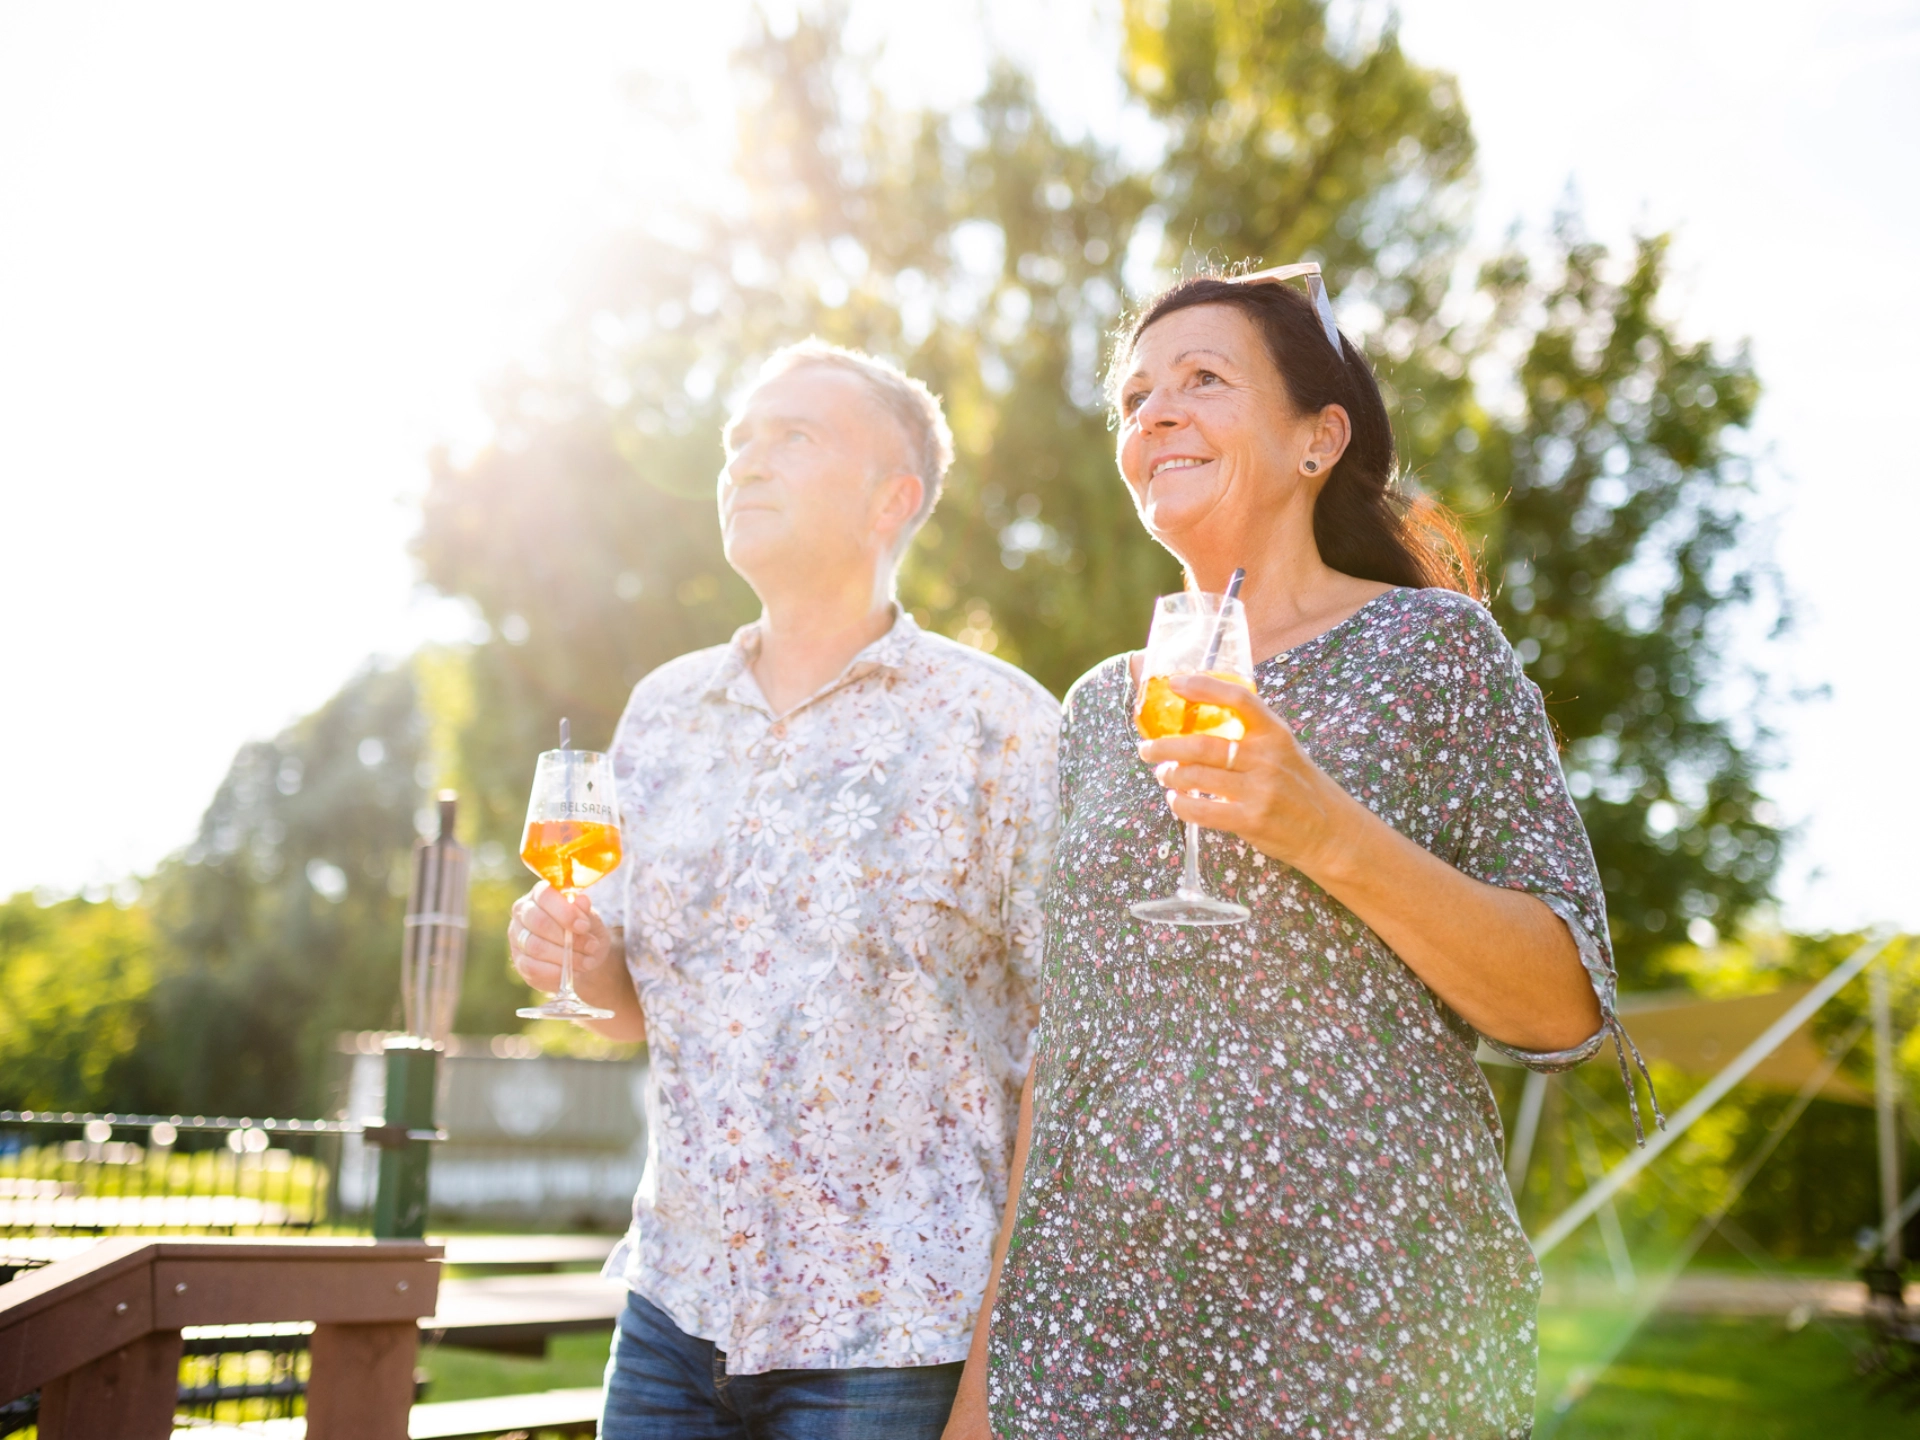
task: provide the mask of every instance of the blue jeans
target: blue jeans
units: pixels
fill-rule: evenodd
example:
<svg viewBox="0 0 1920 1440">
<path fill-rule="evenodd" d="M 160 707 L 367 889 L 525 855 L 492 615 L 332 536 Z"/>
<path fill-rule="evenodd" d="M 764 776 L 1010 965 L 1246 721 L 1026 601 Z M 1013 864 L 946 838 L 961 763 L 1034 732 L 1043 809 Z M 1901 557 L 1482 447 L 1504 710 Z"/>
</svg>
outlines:
<svg viewBox="0 0 1920 1440">
<path fill-rule="evenodd" d="M 901 1368 L 779 1370 L 753 1375 L 727 1376 L 725 1354 L 711 1342 L 686 1335 L 658 1308 L 631 1291 L 618 1323 L 606 1375 L 606 1395 L 599 1440 L 938 1440 L 949 1414 L 963 1368 L 961 1363 Z"/>
</svg>

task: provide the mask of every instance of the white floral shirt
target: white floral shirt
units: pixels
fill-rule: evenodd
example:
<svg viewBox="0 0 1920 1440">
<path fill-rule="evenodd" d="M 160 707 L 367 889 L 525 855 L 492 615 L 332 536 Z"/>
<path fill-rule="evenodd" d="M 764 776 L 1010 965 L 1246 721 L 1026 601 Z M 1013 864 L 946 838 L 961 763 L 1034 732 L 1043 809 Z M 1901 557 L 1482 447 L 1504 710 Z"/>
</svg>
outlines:
<svg viewBox="0 0 1920 1440">
<path fill-rule="evenodd" d="M 1017 1107 L 1036 1018 L 1042 894 L 1056 829 L 1058 702 L 1021 671 L 921 629 L 904 613 L 832 683 L 783 717 L 772 714 L 749 670 L 758 628 L 660 667 L 636 686 L 612 744 L 627 862 L 589 894 L 610 924 L 621 924 L 649 1035 L 648 1160 L 630 1233 L 607 1267 L 689 1333 L 715 1342 L 735 1375 L 787 1368 L 900 1367 L 964 1359 L 1006 1193 Z"/>
</svg>

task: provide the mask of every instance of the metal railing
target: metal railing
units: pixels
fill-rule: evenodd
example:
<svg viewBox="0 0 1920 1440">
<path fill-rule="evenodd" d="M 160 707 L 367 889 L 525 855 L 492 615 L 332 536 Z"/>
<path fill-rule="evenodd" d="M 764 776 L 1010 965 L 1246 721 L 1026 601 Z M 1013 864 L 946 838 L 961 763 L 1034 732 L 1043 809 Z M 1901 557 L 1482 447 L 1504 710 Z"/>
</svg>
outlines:
<svg viewBox="0 0 1920 1440">
<path fill-rule="evenodd" d="M 311 1369 L 311 1324 L 282 1322 L 274 1324 L 203 1327 L 184 1333 L 176 1415 L 211 1421 L 240 1423 L 302 1415 Z"/>
<path fill-rule="evenodd" d="M 0 1282 L 73 1252 L 105 1234 L 213 1234 L 270 1236 L 365 1233 L 368 1216 L 347 1211 L 341 1204 L 341 1161 L 345 1139 L 369 1128 L 355 1122 L 0 1110 Z M 183 1341 L 177 1414 L 209 1421 L 248 1421 L 302 1414 L 309 1369 L 309 1324 L 189 1328 Z M 36 1396 L 0 1408 L 0 1438 L 35 1423 Z"/>
<path fill-rule="evenodd" d="M 129 1233 L 288 1234 L 361 1233 L 365 1217 L 343 1215 L 338 1188 L 343 1137 L 363 1130 L 357 1123 L 337 1121 L 0 1111 L 0 1236 L 8 1239 Z"/>
</svg>

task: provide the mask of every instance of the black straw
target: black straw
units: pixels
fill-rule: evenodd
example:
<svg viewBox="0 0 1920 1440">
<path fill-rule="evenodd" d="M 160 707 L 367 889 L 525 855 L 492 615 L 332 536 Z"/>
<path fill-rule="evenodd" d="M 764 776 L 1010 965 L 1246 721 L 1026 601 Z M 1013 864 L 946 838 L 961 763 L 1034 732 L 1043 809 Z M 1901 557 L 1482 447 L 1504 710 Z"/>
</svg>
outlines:
<svg viewBox="0 0 1920 1440">
<path fill-rule="evenodd" d="M 1216 615 L 1202 668 L 1202 672 L 1211 672 L 1217 660 L 1224 638 L 1225 623 L 1224 619 L 1227 603 L 1237 600 L 1246 575 L 1245 569 L 1237 567 L 1232 573 L 1227 584 L 1220 609 Z"/>
</svg>

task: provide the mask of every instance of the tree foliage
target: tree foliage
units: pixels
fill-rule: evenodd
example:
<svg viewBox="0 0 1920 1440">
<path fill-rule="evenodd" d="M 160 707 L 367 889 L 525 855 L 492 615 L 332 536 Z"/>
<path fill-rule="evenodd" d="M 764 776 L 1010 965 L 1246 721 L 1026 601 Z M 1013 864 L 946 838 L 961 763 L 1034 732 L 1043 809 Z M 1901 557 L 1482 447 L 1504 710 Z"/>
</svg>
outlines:
<svg viewBox="0 0 1920 1440">
<path fill-rule="evenodd" d="M 468 465 L 439 464 L 418 548 L 430 580 L 478 601 L 497 634 L 478 660 L 499 703 L 471 742 L 476 774 L 508 796 L 524 785 L 525 734 L 511 766 L 496 770 L 478 756 L 533 712 L 542 731 L 563 708 L 606 722 L 644 669 L 694 643 L 719 639 L 752 608 L 718 559 L 709 496 L 724 399 L 776 345 L 810 332 L 894 356 L 942 393 L 956 434 L 957 460 L 940 513 L 921 535 L 903 578 L 903 598 L 929 622 L 1024 666 L 1058 692 L 1102 656 L 1137 643 L 1154 595 L 1179 583 L 1175 566 L 1141 531 L 1114 471 L 1102 380 L 1111 334 L 1127 303 L 1126 264 L 1179 258 L 1171 237 L 1190 210 L 1220 205 L 1217 168 L 1241 163 L 1199 134 L 1180 140 L 1189 99 L 1168 91 L 1155 102 L 1169 117 L 1169 165 L 1149 173 L 1091 139 L 1066 137 L 1017 68 L 999 65 L 979 98 L 949 114 L 900 113 L 841 51 L 833 24 L 803 19 L 787 36 L 763 31 L 741 51 L 736 204 L 650 215 L 647 225 L 611 241 L 539 378 L 518 377 L 501 390 L 498 441 Z M 1294 118 L 1299 136 L 1321 136 L 1290 159 L 1274 150 L 1249 177 L 1274 209 L 1311 197 L 1316 210 L 1281 243 L 1339 240 L 1342 266 L 1402 310 L 1431 311 L 1438 288 L 1430 238 L 1446 231 L 1435 198 L 1471 155 L 1464 118 L 1450 90 L 1403 61 L 1391 35 L 1349 58 L 1328 48 L 1318 6 L 1280 5 L 1317 38 L 1292 67 L 1322 98 Z M 513 650 L 549 652 L 524 663 Z"/>
<path fill-rule="evenodd" d="M 142 1062 L 153 1039 L 149 1002 L 155 980 L 156 948 L 145 910 L 76 898 L 45 907 L 23 892 L 0 904 L 0 1109 L 65 1109 L 102 1096 L 138 1094 Z"/>
<path fill-rule="evenodd" d="M 1734 623 L 1768 577 L 1746 544 L 1747 464 L 1736 443 L 1758 400 L 1758 383 L 1746 355 L 1681 341 L 1657 310 L 1665 277 L 1665 241 L 1642 240 L 1623 279 L 1608 281 L 1606 252 L 1565 224 L 1550 273 L 1538 280 L 1517 254 L 1488 267 L 1483 286 L 1527 343 L 1517 370 L 1518 414 L 1477 428 L 1455 481 L 1504 501 L 1479 519 L 1500 586 L 1493 610 L 1548 697 L 1569 778 L 1600 860 L 1618 955 L 1632 980 L 1657 974 L 1659 952 L 1684 940 L 1690 919 L 1730 928 L 1768 896 L 1783 840 L 1757 787 L 1768 732 L 1736 692 L 1721 688 Z"/>
<path fill-rule="evenodd" d="M 767 353 L 810 332 L 896 358 L 945 397 L 958 451 L 945 500 L 908 557 L 902 597 L 927 624 L 1024 666 L 1058 693 L 1101 657 L 1140 644 L 1154 595 L 1179 585 L 1177 566 L 1143 534 L 1115 468 L 1102 380 L 1116 331 L 1144 291 L 1195 265 L 1320 260 L 1344 323 L 1378 366 L 1412 484 L 1454 505 L 1483 549 L 1494 610 L 1545 693 L 1607 885 L 1616 948 L 1629 984 L 1655 978 L 1691 920 L 1732 932 L 1769 890 L 1781 844 L 1758 790 L 1767 736 L 1725 683 L 1730 630 L 1764 580 L 1747 539 L 1741 438 L 1758 390 L 1745 354 L 1681 338 L 1663 309 L 1665 245 L 1651 238 L 1619 262 L 1568 224 L 1461 283 L 1474 139 L 1455 85 L 1404 54 L 1394 28 L 1337 28 L 1319 0 L 1126 0 L 1118 49 L 1123 81 L 1156 139 L 1147 153 L 1069 131 L 1014 64 L 997 64 L 979 96 L 947 112 L 913 108 L 878 90 L 829 13 L 754 33 L 736 58 L 738 154 L 717 197 L 652 196 L 646 214 L 599 244 L 545 350 L 493 387 L 491 441 L 475 455 L 435 455 L 416 550 L 430 583 L 475 603 L 492 633 L 482 645 L 366 672 L 283 736 L 243 748 L 191 848 L 153 877 L 145 921 L 114 911 L 4 912 L 4 982 L 25 999 L 0 1025 L 0 1054 L 26 1054 L 50 1005 L 106 1037 L 94 1055 L 49 1044 L 21 1097 L 120 1084 L 154 1107 L 312 1111 L 334 1031 L 393 1023 L 405 860 L 426 788 L 453 784 L 479 858 L 464 1029 L 501 1026 L 517 993 L 500 940 L 532 759 L 567 714 L 581 743 L 604 742 L 633 682 L 670 656 L 724 639 L 755 607 L 720 555 L 712 493 L 725 410 Z M 119 976 L 112 1003 L 54 994 L 60 965 Z M 675 114 L 643 119 L 635 144 L 671 145 Z M 144 1033 L 165 1036 L 143 1068 L 128 1068 Z"/>
<path fill-rule="evenodd" d="M 398 949 L 410 849 L 424 789 L 424 729 L 412 670 L 367 669 L 317 711 L 273 739 L 243 746 L 209 807 L 195 842 L 163 867 L 147 888 L 155 928 L 171 959 L 151 1000 L 156 1031 L 166 1037 L 148 1081 L 148 1103 L 164 1111 L 243 1110 L 276 1115 L 318 1114 L 329 1052 L 337 1032 L 398 1023 Z"/>
<path fill-rule="evenodd" d="M 27 893 L 0 904 L 0 1108 L 299 1116 L 321 1115 L 330 1102 L 334 1041 L 342 1030 L 399 1028 L 402 919 L 416 834 L 438 826 L 425 801 L 441 785 L 463 786 L 450 746 L 474 712 L 474 669 L 463 655 L 427 649 L 402 666 L 367 668 L 317 711 L 273 738 L 241 747 L 191 843 L 148 880 L 138 901 L 127 906 L 73 899 L 46 906 Z M 482 843 L 474 857 L 467 970 L 454 1029 L 483 1035 L 509 1029 L 528 992 L 505 963 L 506 912 L 526 873 L 500 844 Z M 602 1053 L 608 1048 L 569 1028 L 541 1038 L 547 1048 Z M 458 833 L 466 839 L 475 827 L 463 810 Z"/>
<path fill-rule="evenodd" d="M 1113 466 L 1102 369 L 1136 281 L 1197 264 L 1318 259 L 1380 371 L 1413 481 L 1465 513 L 1497 585 L 1491 603 L 1545 689 L 1605 873 L 1624 972 L 1641 980 L 1696 918 L 1730 928 L 1768 892 L 1780 848 L 1757 789 L 1763 733 L 1712 706 L 1730 615 L 1752 598 L 1737 443 L 1757 393 L 1746 357 L 1680 341 L 1660 309 L 1665 247 L 1644 241 L 1619 279 L 1605 251 L 1563 226 L 1536 273 L 1516 253 L 1487 267 L 1472 295 L 1456 289 L 1474 142 L 1453 82 L 1407 58 L 1393 29 L 1337 33 L 1314 0 L 1134 0 L 1124 8 L 1123 76 L 1162 142 L 1150 163 L 1062 131 L 1020 71 L 1003 63 L 977 99 L 948 113 L 900 111 L 841 49 L 831 16 L 757 34 L 738 56 L 741 145 L 728 203 L 655 213 L 607 245 L 539 374 L 501 387 L 496 443 L 469 464 L 438 463 L 418 548 L 432 582 L 477 601 L 497 636 L 475 654 L 482 703 L 462 750 L 498 838 L 515 825 L 528 761 L 563 710 L 603 735 L 635 679 L 671 654 L 720 639 L 753 608 L 719 557 L 710 497 L 725 401 L 776 345 L 811 332 L 896 357 L 944 396 L 957 438 L 947 497 L 908 558 L 902 596 L 928 623 L 1022 665 L 1058 692 L 1100 657 L 1139 644 L 1152 596 L 1179 583 L 1174 564 L 1142 534 Z"/>
</svg>

